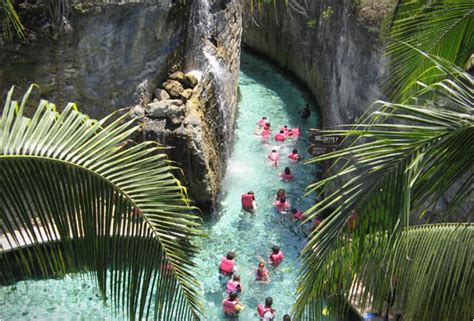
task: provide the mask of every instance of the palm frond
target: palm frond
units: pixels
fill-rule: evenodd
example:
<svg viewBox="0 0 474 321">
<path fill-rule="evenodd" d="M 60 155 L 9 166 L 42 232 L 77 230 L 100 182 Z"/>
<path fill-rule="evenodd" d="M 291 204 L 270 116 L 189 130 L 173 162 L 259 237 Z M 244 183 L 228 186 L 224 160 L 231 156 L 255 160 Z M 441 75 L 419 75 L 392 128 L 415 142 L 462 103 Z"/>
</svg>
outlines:
<svg viewBox="0 0 474 321">
<path fill-rule="evenodd" d="M 310 219 L 330 209 L 331 213 L 317 230 L 312 233 L 304 251 L 295 313 L 299 318 L 309 314 L 308 320 L 317 320 L 318 306 L 323 298 L 343 297 L 347 299 L 356 276 L 369 276 L 363 279 L 366 290 L 360 299 L 379 303 L 380 297 L 368 298 L 368 291 L 379 284 L 388 284 L 370 277 L 370 273 L 388 273 L 379 262 L 388 260 L 402 243 L 405 233 L 413 220 L 418 220 L 420 214 L 433 207 L 438 198 L 473 170 L 474 141 L 473 77 L 443 60 L 433 60 L 437 73 L 445 75 L 443 80 L 430 85 L 419 82 L 420 88 L 409 104 L 377 102 L 368 116 L 360 123 L 347 130 L 329 130 L 324 132 L 330 135 L 338 134 L 346 137 L 347 148 L 314 158 L 308 162 L 333 161 L 332 175 L 308 187 L 308 193 L 324 193 L 326 197 L 307 212 Z M 431 319 L 447 320 L 455 313 L 463 317 L 465 311 L 456 304 L 451 314 L 440 315 L 432 314 Z M 467 187 L 469 192 L 461 191 L 456 202 L 461 203 L 472 193 L 472 185 Z M 412 291 L 417 285 L 407 284 L 406 299 L 417 300 Z M 422 302 L 438 302 L 436 297 L 420 298 Z M 430 320 L 425 314 L 408 320 Z M 462 282 L 470 282 L 469 274 L 463 274 Z M 349 228 L 347 223 L 355 219 L 358 224 Z M 472 299 L 473 291 L 461 293 Z M 341 311 L 341 300 L 329 300 L 337 303 Z M 449 289 L 449 284 L 442 283 L 443 290 Z M 383 291 L 371 294 L 380 296 Z M 416 313 L 408 307 L 408 313 Z M 447 310 L 446 305 L 438 309 Z M 445 221 L 450 218 L 441 216 Z"/>
<path fill-rule="evenodd" d="M 14 33 L 20 38 L 24 38 L 25 34 L 25 29 L 21 22 L 19 17 L 15 9 L 11 0 L 1 0 L 0 7 L 0 13 L 2 17 L 3 36 L 6 41 L 10 41 L 13 37 Z"/>
<path fill-rule="evenodd" d="M 384 85 L 394 101 L 403 102 L 418 90 L 417 81 L 429 84 L 439 81 L 442 75 L 436 73 L 437 69 L 433 67 L 432 60 L 418 53 L 411 48 L 416 48 L 429 54 L 443 58 L 459 66 L 465 66 L 474 49 L 474 5 L 472 1 L 467 0 L 451 1 L 447 0 L 425 1 L 419 1 L 405 0 L 397 7 L 396 14 L 390 30 L 387 54 L 390 59 L 390 74 L 386 79 Z"/>
<path fill-rule="evenodd" d="M 201 235 L 199 218 L 193 214 L 188 202 L 185 189 L 172 174 L 174 167 L 159 150 L 163 148 L 152 142 L 133 144 L 127 138 L 139 128 L 132 119 L 127 120 L 127 115 L 116 117 L 112 115 L 99 121 L 93 120 L 78 111 L 74 104 L 68 104 L 60 114 L 54 105 L 42 99 L 32 119 L 23 116 L 31 86 L 20 104 L 12 99 L 13 87 L 9 92 L 0 124 L 0 212 L 3 249 L 0 254 L 8 264 L 2 266 L 0 280 L 6 283 L 20 277 L 52 276 L 81 271 L 90 271 L 99 284 L 103 298 L 111 297 L 116 307 L 123 306 L 131 319 L 144 319 L 153 305 L 155 320 L 169 320 L 172 315 L 181 320 L 199 320 L 201 305 L 198 282 L 192 272 L 194 264 L 192 258 L 197 250 L 192 238 Z"/>
</svg>

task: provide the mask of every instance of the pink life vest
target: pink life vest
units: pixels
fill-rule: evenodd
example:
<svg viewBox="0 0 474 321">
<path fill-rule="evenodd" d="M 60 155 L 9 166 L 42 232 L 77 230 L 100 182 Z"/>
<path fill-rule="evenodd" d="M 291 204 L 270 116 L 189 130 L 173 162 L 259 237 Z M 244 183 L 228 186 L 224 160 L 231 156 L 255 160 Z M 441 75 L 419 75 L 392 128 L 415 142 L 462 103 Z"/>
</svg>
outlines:
<svg viewBox="0 0 474 321">
<path fill-rule="evenodd" d="M 260 271 L 257 267 L 256 276 L 256 281 L 261 281 L 267 278 L 268 278 L 268 269 L 265 268 L 263 271 Z"/>
<path fill-rule="evenodd" d="M 236 305 L 239 303 L 236 301 L 225 300 L 223 303 L 223 307 L 225 312 L 229 314 L 235 314 L 236 312 Z"/>
<path fill-rule="evenodd" d="M 272 161 L 277 161 L 279 160 L 279 156 L 278 152 L 271 152 L 268 156 L 268 158 Z"/>
<path fill-rule="evenodd" d="M 300 220 L 304 219 L 304 213 L 300 211 L 297 211 L 297 212 L 293 214 L 293 218 Z"/>
<path fill-rule="evenodd" d="M 243 209 L 244 208 L 252 208 L 253 206 L 253 195 L 249 194 L 242 194 L 241 201 Z"/>
<path fill-rule="evenodd" d="M 262 127 L 266 127 L 266 124 L 267 120 L 265 119 L 260 119 L 258 123 L 259 126 Z"/>
<path fill-rule="evenodd" d="M 297 160 L 299 159 L 299 155 L 296 153 L 290 153 L 289 155 L 288 153 L 288 158 L 289 158 L 296 161 Z"/>
<path fill-rule="evenodd" d="M 239 289 L 240 287 L 240 282 L 232 280 L 229 280 L 227 283 L 227 287 L 226 289 L 227 293 L 232 293 L 232 292 L 236 293 L 240 291 Z"/>
<path fill-rule="evenodd" d="M 282 173 L 281 176 L 282 180 L 287 182 L 293 180 L 294 176 L 291 174 Z"/>
<path fill-rule="evenodd" d="M 284 133 L 283 134 L 279 132 L 276 134 L 275 135 L 275 140 L 278 141 L 285 141 L 286 137 Z"/>
<path fill-rule="evenodd" d="M 262 131 L 261 136 L 264 138 L 268 138 L 271 134 L 271 130 L 266 128 Z"/>
<path fill-rule="evenodd" d="M 257 311 L 258 315 L 262 318 L 264 318 L 264 315 L 269 311 L 274 315 L 275 310 L 271 308 L 267 308 L 263 305 L 262 304 L 258 304 L 257 307 Z"/>
<path fill-rule="evenodd" d="M 226 274 L 230 274 L 233 273 L 234 266 L 235 262 L 232 260 L 230 260 L 225 257 L 223 257 L 220 263 L 219 267 L 220 271 L 226 273 Z"/>
<path fill-rule="evenodd" d="M 300 129 L 296 127 L 297 128 L 293 128 L 292 131 L 292 136 L 296 138 L 300 136 Z"/>
<path fill-rule="evenodd" d="M 284 257 L 284 253 L 280 250 L 277 254 L 274 254 L 270 255 L 270 260 L 276 268 L 276 266 L 277 266 L 283 261 Z"/>
<path fill-rule="evenodd" d="M 277 209 L 281 211 L 281 210 L 285 210 L 289 208 L 290 206 L 289 202 L 287 201 L 286 201 L 283 203 L 279 202 L 281 201 L 276 201 L 274 204 Z"/>
</svg>

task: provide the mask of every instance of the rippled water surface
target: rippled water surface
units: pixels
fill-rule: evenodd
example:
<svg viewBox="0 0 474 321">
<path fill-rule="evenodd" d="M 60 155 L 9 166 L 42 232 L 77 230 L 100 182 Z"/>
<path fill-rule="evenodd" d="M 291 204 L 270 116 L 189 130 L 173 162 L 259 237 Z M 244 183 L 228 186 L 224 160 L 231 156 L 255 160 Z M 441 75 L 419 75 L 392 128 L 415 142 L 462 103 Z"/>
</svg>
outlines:
<svg viewBox="0 0 474 321">
<path fill-rule="evenodd" d="M 315 167 L 291 163 L 286 155 L 294 148 L 304 153 L 307 145 L 306 132 L 308 128 L 315 127 L 318 121 L 313 113 L 310 119 L 302 121 L 297 112 L 307 101 L 304 93 L 275 67 L 260 59 L 243 53 L 240 80 L 240 98 L 235 134 L 235 140 L 223 185 L 219 205 L 213 217 L 205 223 L 208 237 L 202 241 L 202 252 L 197 260 L 204 286 L 206 305 L 209 320 L 225 320 L 222 312 L 223 288 L 218 279 L 217 266 L 222 256 L 228 251 L 235 251 L 244 290 L 241 300 L 246 307 L 239 317 L 240 321 L 257 320 L 256 305 L 269 296 L 273 297 L 279 320 L 289 311 L 295 297 L 297 257 L 304 245 L 304 232 L 306 228 L 292 222 L 289 217 L 275 212 L 272 205 L 277 189 L 284 188 L 289 195 L 291 204 L 299 209 L 305 210 L 311 205 L 312 199 L 303 199 L 304 188 L 314 179 Z M 254 135 L 256 123 L 262 116 L 267 116 L 274 131 L 285 124 L 291 127 L 301 126 L 302 136 L 297 140 L 288 140 L 283 143 L 276 143 L 272 137 L 267 144 L 258 136 Z M 267 259 L 272 245 L 280 245 L 286 256 L 282 264 L 275 270 L 270 269 L 271 285 L 262 285 L 254 283 L 254 270 L 258 263 L 257 255 Z M 256 213 L 250 214 L 241 210 L 240 199 L 242 192 L 255 191 L 258 207 Z M 285 166 L 290 166 L 296 179 L 290 183 L 282 182 L 277 175 L 283 171 Z M 281 154 L 281 161 L 278 167 L 270 166 L 267 156 L 274 147 Z"/>
<path fill-rule="evenodd" d="M 199 266 L 200 279 L 203 284 L 207 316 L 210 321 L 225 319 L 221 305 L 224 289 L 218 279 L 217 266 L 222 256 L 228 251 L 235 251 L 244 290 L 241 300 L 246 307 L 239 317 L 239 321 L 258 320 L 255 306 L 269 296 L 273 297 L 279 320 L 289 311 L 295 297 L 297 257 L 303 247 L 306 227 L 293 223 L 289 217 L 275 212 L 272 205 L 277 189 L 284 188 L 288 192 L 291 204 L 302 210 L 308 209 L 313 199 L 304 199 L 302 195 L 305 187 L 314 179 L 315 167 L 290 163 L 286 156 L 294 147 L 305 153 L 307 144 L 306 129 L 316 126 L 318 121 L 314 112 L 310 119 L 302 121 L 297 112 L 307 101 L 303 92 L 276 68 L 263 60 L 243 53 L 240 81 L 240 99 L 236 126 L 234 147 L 229 160 L 218 207 L 212 217 L 205 222 L 205 229 L 209 237 L 201 241 L 202 251 L 196 260 Z M 67 280 L 47 280 L 20 282 L 14 287 L 0 287 L 0 320 L 116 320 L 112 313 L 112 309 L 100 301 L 96 289 L 88 279 L 66 276 Z M 267 144 L 254 134 L 256 123 L 263 116 L 267 116 L 274 131 L 287 123 L 290 127 L 301 126 L 302 138 L 277 144 L 272 137 Z M 258 263 L 257 256 L 268 257 L 272 245 L 279 245 L 285 253 L 285 261 L 275 270 L 270 269 L 271 285 L 259 285 L 254 282 L 254 270 Z M 258 205 L 257 211 L 253 214 L 241 211 L 240 199 L 242 192 L 255 191 Z M 274 147 L 281 153 L 281 161 L 278 167 L 271 167 L 266 156 Z M 287 165 L 294 171 L 295 180 L 290 183 L 281 182 L 278 175 Z"/>
</svg>

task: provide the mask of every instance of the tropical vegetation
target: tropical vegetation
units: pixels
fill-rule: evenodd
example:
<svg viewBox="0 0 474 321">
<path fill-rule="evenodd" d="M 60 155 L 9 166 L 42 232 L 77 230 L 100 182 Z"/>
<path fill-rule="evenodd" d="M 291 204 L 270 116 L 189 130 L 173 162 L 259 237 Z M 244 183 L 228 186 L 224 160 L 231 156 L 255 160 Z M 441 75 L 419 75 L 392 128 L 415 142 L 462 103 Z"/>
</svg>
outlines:
<svg viewBox="0 0 474 321">
<path fill-rule="evenodd" d="M 115 113 L 99 121 L 91 119 L 77 110 L 76 104 L 69 104 L 59 113 L 54 104 L 42 99 L 32 118 L 26 117 L 28 99 L 33 85 L 19 103 L 12 98 L 13 88 L 9 91 L 0 121 L 0 214 L 2 243 L 7 244 L 0 253 L 1 266 L 0 282 L 5 283 L 22 278 L 61 276 L 73 272 L 84 272 L 97 282 L 103 299 L 110 299 L 115 305 L 117 313 L 127 313 L 131 320 L 152 317 L 157 320 L 170 320 L 170 316 L 179 316 L 179 320 L 194 320 L 199 318 L 201 311 L 200 286 L 192 272 L 194 264 L 191 260 L 197 250 L 192 238 L 200 235 L 200 221 L 189 204 L 185 189 L 173 175 L 176 168 L 163 153 L 163 147 L 153 142 L 134 143 L 129 139 L 141 126 L 126 114 L 120 116 Z"/>
<path fill-rule="evenodd" d="M 347 313 L 348 302 L 360 307 L 369 306 L 376 311 L 386 313 L 393 303 L 403 314 L 403 320 L 468 320 L 474 313 L 474 276 L 472 270 L 474 263 L 474 226 L 472 219 L 474 132 L 473 77 L 463 68 L 470 69 L 474 44 L 474 4 L 470 1 L 400 1 L 396 8 L 390 26 L 388 41 L 388 55 L 390 59 L 390 72 L 384 83 L 392 102 L 376 101 L 356 124 L 340 129 L 324 131 L 328 135 L 342 135 L 345 139 L 343 149 L 312 159 L 309 163 L 328 161 L 332 163 L 326 178 L 308 187 L 308 192 L 324 193 L 326 197 L 307 212 L 312 217 L 331 213 L 311 235 L 302 256 L 303 263 L 299 276 L 300 283 L 295 311 L 297 319 L 319 320 L 326 305 L 334 313 Z M 438 201 L 449 194 L 449 205 L 439 209 Z"/>
</svg>

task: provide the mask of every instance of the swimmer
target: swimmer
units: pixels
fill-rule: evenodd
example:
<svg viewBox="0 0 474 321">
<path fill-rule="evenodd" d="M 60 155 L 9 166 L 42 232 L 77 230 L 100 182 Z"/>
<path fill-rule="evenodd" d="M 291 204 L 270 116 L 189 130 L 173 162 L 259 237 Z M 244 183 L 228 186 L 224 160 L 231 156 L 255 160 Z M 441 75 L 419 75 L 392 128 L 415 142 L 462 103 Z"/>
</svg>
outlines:
<svg viewBox="0 0 474 321">
<path fill-rule="evenodd" d="M 286 138 L 284 130 L 280 130 L 274 137 L 276 141 L 282 142 L 285 141 Z"/>
<path fill-rule="evenodd" d="M 275 319 L 276 312 L 277 311 L 272 308 L 273 300 L 270 296 L 265 299 L 265 305 L 259 304 L 257 306 L 257 312 L 260 317 L 262 321 L 270 321 Z"/>
<path fill-rule="evenodd" d="M 258 123 L 258 126 L 263 128 L 263 126 L 264 128 L 267 122 L 267 118 L 268 117 L 264 116 L 258 121 L 257 125 Z"/>
<path fill-rule="evenodd" d="M 288 131 L 289 129 L 287 125 L 285 125 L 279 130 L 283 130 L 284 133 L 287 138 L 288 135 Z"/>
<path fill-rule="evenodd" d="M 234 274 L 232 278 L 232 279 L 227 282 L 226 291 L 228 294 L 235 293 L 243 293 L 243 290 L 240 283 L 240 276 L 236 274 Z"/>
<path fill-rule="evenodd" d="M 288 154 L 288 158 L 292 161 L 297 161 L 303 158 L 298 154 L 298 153 L 297 149 L 293 149 L 291 153 Z"/>
<path fill-rule="evenodd" d="M 283 197 L 278 200 L 274 202 L 274 205 L 279 212 L 283 214 L 286 213 L 286 212 L 291 206 L 286 197 Z"/>
<path fill-rule="evenodd" d="M 269 257 L 270 264 L 274 267 L 276 267 L 282 262 L 284 258 L 284 254 L 279 247 L 275 245 L 275 246 L 272 247 L 272 253 Z"/>
<path fill-rule="evenodd" d="M 224 311 L 224 314 L 228 316 L 235 316 L 239 314 L 243 309 L 244 307 L 240 302 L 238 297 L 236 293 L 230 293 L 229 297 L 222 302 L 223 307 Z"/>
<path fill-rule="evenodd" d="M 291 317 L 287 314 L 286 313 L 283 317 L 283 321 L 291 321 Z"/>
<path fill-rule="evenodd" d="M 294 207 L 291 211 L 292 214 L 292 218 L 296 220 L 304 220 L 305 218 L 305 217 L 304 213 L 300 211 L 295 208 Z"/>
<path fill-rule="evenodd" d="M 271 281 L 269 277 L 269 272 L 267 268 L 266 270 L 265 264 L 264 262 L 260 262 L 258 265 L 258 268 L 256 269 L 255 276 L 255 281 L 259 283 L 265 284 L 269 284 Z"/>
<path fill-rule="evenodd" d="M 242 209 L 249 212 L 253 212 L 256 210 L 257 206 L 255 197 L 254 192 L 250 191 L 245 194 L 242 194 L 241 199 Z"/>
<path fill-rule="evenodd" d="M 222 276 L 232 276 L 232 275 L 236 270 L 237 269 L 234 258 L 235 258 L 235 253 L 231 251 L 232 252 L 228 252 L 226 256 L 221 259 L 219 266 L 219 271 Z"/>
<path fill-rule="evenodd" d="M 299 127 L 294 127 L 296 128 L 291 129 L 291 137 L 296 138 L 298 138 L 299 137 L 301 132 Z"/>
<path fill-rule="evenodd" d="M 309 107 L 309 104 L 305 104 L 305 107 L 298 112 L 300 114 L 301 118 L 306 119 L 310 117 L 311 113 L 311 111 Z"/>
<path fill-rule="evenodd" d="M 268 154 L 268 159 L 270 160 L 272 165 L 274 166 L 278 166 L 279 154 L 276 149 L 273 149 L 269 155 Z"/>
<path fill-rule="evenodd" d="M 275 200 L 278 200 L 283 197 L 286 198 L 287 198 L 287 195 L 285 190 L 283 189 L 278 189 L 278 191 L 277 191 Z"/>
<path fill-rule="evenodd" d="M 294 177 L 291 172 L 291 169 L 289 167 L 285 167 L 284 172 L 279 174 L 279 175 L 284 182 L 288 182 L 293 180 L 294 178 Z"/>
</svg>

